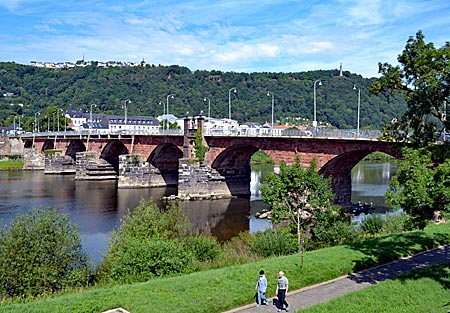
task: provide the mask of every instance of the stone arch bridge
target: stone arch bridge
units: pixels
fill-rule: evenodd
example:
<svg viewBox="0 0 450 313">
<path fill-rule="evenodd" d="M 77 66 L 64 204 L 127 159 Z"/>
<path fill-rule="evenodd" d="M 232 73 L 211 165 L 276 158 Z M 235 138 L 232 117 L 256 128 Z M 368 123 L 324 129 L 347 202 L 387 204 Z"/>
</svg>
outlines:
<svg viewBox="0 0 450 313">
<path fill-rule="evenodd" d="M 209 147 L 203 162 L 195 162 L 194 147 L 196 130 L 186 127 L 187 131 L 179 135 L 99 135 L 91 136 L 69 135 L 51 138 L 45 137 L 21 137 L 24 149 L 31 148 L 43 155 L 46 150 L 59 150 L 66 160 L 72 160 L 76 167 L 75 179 L 89 179 L 118 178 L 119 188 L 127 188 L 178 185 L 178 196 L 203 198 L 212 197 L 243 196 L 250 194 L 250 158 L 256 151 L 261 150 L 271 157 L 276 164 L 283 162 L 291 165 L 298 156 L 303 166 L 308 166 L 312 159 L 316 159 L 318 171 L 326 177 L 332 177 L 332 187 L 336 195 L 336 203 L 345 204 L 351 201 L 351 169 L 368 154 L 377 151 L 384 152 L 397 158 L 401 157 L 398 147 L 395 143 L 364 139 L 293 137 L 256 137 L 234 136 L 203 136 L 203 143 Z M 109 168 L 107 172 L 100 169 Z"/>
</svg>

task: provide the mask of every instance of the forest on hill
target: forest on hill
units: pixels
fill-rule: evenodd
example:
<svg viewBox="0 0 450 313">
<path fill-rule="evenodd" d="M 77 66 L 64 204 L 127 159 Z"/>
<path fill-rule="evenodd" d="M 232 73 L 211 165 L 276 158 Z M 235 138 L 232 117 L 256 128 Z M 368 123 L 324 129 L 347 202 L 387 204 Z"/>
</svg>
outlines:
<svg viewBox="0 0 450 313">
<path fill-rule="evenodd" d="M 92 65 L 67 69 L 49 69 L 7 62 L 0 62 L 0 125 L 10 126 L 15 116 L 21 116 L 24 128 L 37 116 L 41 119 L 46 118 L 45 113 L 50 108 L 65 110 L 81 109 L 87 112 L 93 103 L 93 113 L 124 114 L 123 103 L 126 98 L 131 101 L 127 106 L 128 115 L 159 116 L 165 112 L 168 95 L 175 96 L 169 98 L 169 113 L 181 117 L 188 111 L 192 115 L 198 115 L 201 111 L 208 115 L 208 98 L 210 102 L 211 117 L 228 118 L 229 100 L 230 94 L 232 118 L 242 123 L 251 121 L 263 123 L 271 120 L 272 106 L 272 97 L 266 93 L 274 94 L 274 120 L 283 123 L 290 118 L 312 121 L 314 102 L 314 82 L 320 79 L 322 84 L 316 83 L 316 105 L 317 121 L 343 129 L 356 128 L 357 119 L 358 87 L 360 91 L 360 128 L 378 129 L 393 118 L 398 117 L 406 110 L 406 103 L 403 97 L 371 94 L 368 89 L 372 79 L 364 78 L 360 75 L 344 71 L 341 78 L 338 70 L 326 70 L 286 73 L 274 73 L 266 72 L 244 73 L 198 70 L 192 71 L 186 67 L 175 65 L 168 66 L 154 65 L 131 67 L 113 67 L 103 68 Z M 237 92 L 230 92 L 230 88 L 236 88 Z"/>
</svg>

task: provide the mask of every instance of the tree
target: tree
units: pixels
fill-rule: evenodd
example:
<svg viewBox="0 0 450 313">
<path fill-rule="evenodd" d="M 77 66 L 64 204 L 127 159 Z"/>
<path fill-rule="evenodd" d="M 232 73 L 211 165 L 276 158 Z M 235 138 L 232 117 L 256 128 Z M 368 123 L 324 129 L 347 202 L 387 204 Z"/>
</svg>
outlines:
<svg viewBox="0 0 450 313">
<path fill-rule="evenodd" d="M 393 124 L 389 127 L 396 140 L 410 140 L 417 146 L 424 146 L 435 140 L 444 127 L 448 128 L 450 124 L 444 111 L 444 101 L 448 100 L 450 89 L 450 45 L 449 41 L 442 48 L 435 48 L 433 43 L 426 43 L 422 32 L 418 31 L 415 37 L 410 37 L 402 53 L 398 57 L 399 66 L 393 66 L 387 63 L 379 63 L 379 72 L 382 76 L 373 82 L 370 89 L 372 93 L 397 93 L 404 94 L 406 98 L 408 109 L 397 121 L 393 120 Z"/>
<path fill-rule="evenodd" d="M 66 287 L 81 286 L 87 285 L 90 275 L 90 267 L 86 253 L 82 249 L 80 236 L 75 225 L 71 223 L 67 215 L 58 214 L 56 209 L 33 209 L 29 214 L 20 214 L 4 229 L 0 231 L 0 299 L 9 296 L 33 296 L 51 293 L 61 290 Z"/>
<path fill-rule="evenodd" d="M 416 228 L 423 229 L 432 218 L 437 209 L 445 213 L 450 212 L 450 161 L 448 158 L 449 152 L 444 145 L 417 149 L 405 148 L 403 151 L 403 159 L 399 164 L 396 175 L 391 179 L 390 188 L 386 193 L 386 201 L 395 208 L 402 208 L 410 217 L 410 228 Z"/>
<path fill-rule="evenodd" d="M 265 181 L 260 187 L 263 199 L 267 203 L 272 207 L 272 217 L 275 222 L 280 222 L 287 219 L 295 227 L 298 239 L 299 252 L 301 248 L 302 234 L 307 231 L 311 231 L 317 224 L 320 218 L 324 218 L 324 215 L 335 215 L 340 214 L 338 210 L 333 204 L 334 195 L 330 186 L 330 179 L 324 179 L 316 170 L 316 163 L 313 159 L 308 167 L 304 169 L 301 164 L 298 157 L 294 164 L 290 166 L 281 163 L 279 175 L 273 174 L 267 177 Z"/>
</svg>

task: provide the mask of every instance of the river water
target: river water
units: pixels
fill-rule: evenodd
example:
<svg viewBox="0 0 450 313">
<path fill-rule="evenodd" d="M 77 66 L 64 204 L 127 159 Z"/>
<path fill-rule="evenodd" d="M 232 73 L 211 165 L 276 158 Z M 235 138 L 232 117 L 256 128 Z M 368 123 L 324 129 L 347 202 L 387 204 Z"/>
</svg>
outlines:
<svg viewBox="0 0 450 313">
<path fill-rule="evenodd" d="M 121 219 L 126 211 L 137 206 L 142 199 L 151 199 L 161 206 L 161 198 L 165 195 L 173 194 L 176 190 L 172 188 L 130 189 L 118 189 L 116 181 L 75 181 L 72 176 L 46 175 L 41 172 L 17 171 L 0 171 L 0 227 L 4 227 L 19 213 L 26 213 L 32 208 L 58 208 L 61 213 L 68 214 L 72 222 L 78 225 L 82 240 L 83 246 L 89 254 L 94 263 L 98 264 L 107 249 L 111 231 L 120 225 Z M 269 165 L 252 166 L 251 181 L 251 199 L 233 199 L 205 201 L 185 201 L 180 203 L 196 231 L 215 236 L 220 241 L 227 240 L 243 231 L 257 232 L 272 226 L 269 221 L 255 218 L 255 212 L 268 207 L 261 199 L 258 186 L 264 181 L 264 177 L 273 172 L 273 167 Z M 395 172 L 395 166 L 390 163 L 371 163 L 361 162 L 352 170 L 352 201 L 371 202 L 377 206 L 384 207 L 384 193 L 388 187 L 390 179 Z"/>
</svg>

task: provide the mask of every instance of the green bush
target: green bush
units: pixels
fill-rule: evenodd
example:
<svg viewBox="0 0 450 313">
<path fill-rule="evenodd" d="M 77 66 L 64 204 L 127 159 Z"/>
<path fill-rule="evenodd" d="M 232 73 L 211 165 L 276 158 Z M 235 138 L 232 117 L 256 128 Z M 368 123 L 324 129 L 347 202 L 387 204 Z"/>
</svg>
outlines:
<svg viewBox="0 0 450 313">
<path fill-rule="evenodd" d="M 376 214 L 365 217 L 361 222 L 360 229 L 364 234 L 373 235 L 377 235 L 382 233 L 384 228 L 385 222 L 385 221 L 382 216 Z"/>
<path fill-rule="evenodd" d="M 27 297 L 48 294 L 61 290 L 68 287 L 83 286 L 88 284 L 91 268 L 86 253 L 82 250 L 80 237 L 76 226 L 71 223 L 67 215 L 58 214 L 56 209 L 33 209 L 29 214 L 19 214 L 10 224 L 0 231 L 0 298 L 11 296 Z"/>
<path fill-rule="evenodd" d="M 191 272 L 195 270 L 193 266 L 193 257 L 190 251 L 186 250 L 177 240 L 153 237 L 142 240 L 129 237 L 125 239 L 124 244 L 110 259 L 109 277 L 114 281 L 129 282 L 145 281 L 151 278 Z"/>
<path fill-rule="evenodd" d="M 215 259 L 222 254 L 222 250 L 220 245 L 214 237 L 209 237 L 202 235 L 197 235 L 193 236 L 189 236 L 185 238 L 183 243 L 186 250 L 191 252 L 195 258 L 197 260 L 201 262 L 206 262 L 211 261 Z"/>
<path fill-rule="evenodd" d="M 252 242 L 250 249 L 251 252 L 259 256 L 264 257 L 286 255 L 296 252 L 298 250 L 298 246 L 297 241 L 295 236 L 284 230 L 276 231 L 268 229 L 263 232 L 256 233 Z"/>
<path fill-rule="evenodd" d="M 357 239 L 359 235 L 353 224 L 345 221 L 337 221 L 333 223 L 328 223 L 318 224 L 313 230 L 314 235 L 310 243 L 309 241 L 306 249 L 310 250 L 322 248 L 330 246 L 334 246 L 339 244 Z"/>
<path fill-rule="evenodd" d="M 134 210 L 129 210 L 123 218 L 122 222 L 118 230 L 112 233 L 112 242 L 111 246 L 120 245 L 122 238 L 129 236 L 138 239 L 144 239 L 155 236 L 172 239 L 177 238 L 181 238 L 187 235 L 190 226 L 186 216 L 180 207 L 171 204 L 167 209 L 161 209 L 156 206 L 156 204 L 150 201 L 142 201 Z"/>
<path fill-rule="evenodd" d="M 383 231 L 386 233 L 390 234 L 403 232 L 405 229 L 405 227 L 408 217 L 405 213 L 397 214 L 391 214 L 387 213 L 385 221 L 383 227 Z"/>
<path fill-rule="evenodd" d="M 184 248 L 180 240 L 187 236 L 189 227 L 186 216 L 178 206 L 173 205 L 165 209 L 159 209 L 152 201 L 141 201 L 138 207 L 127 212 L 118 230 L 112 232 L 109 249 L 97 274 L 98 279 L 110 278 L 114 281 L 142 281 L 157 276 L 162 276 L 189 271 L 192 266 L 192 253 Z"/>
</svg>

